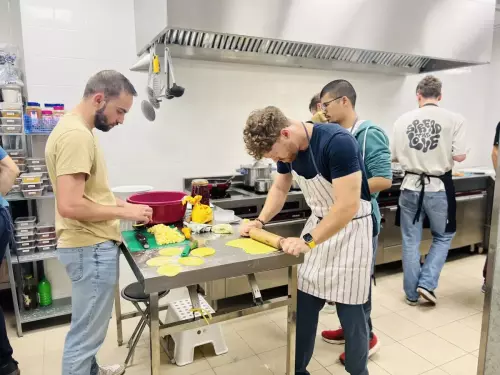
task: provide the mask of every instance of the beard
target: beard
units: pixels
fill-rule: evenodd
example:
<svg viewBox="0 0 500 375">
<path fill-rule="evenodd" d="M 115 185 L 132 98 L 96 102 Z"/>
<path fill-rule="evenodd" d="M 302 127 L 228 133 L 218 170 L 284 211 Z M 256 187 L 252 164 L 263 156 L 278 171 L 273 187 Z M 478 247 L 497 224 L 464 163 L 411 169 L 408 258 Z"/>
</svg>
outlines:
<svg viewBox="0 0 500 375">
<path fill-rule="evenodd" d="M 106 105 L 101 109 L 97 110 L 95 114 L 94 121 L 95 128 L 101 131 L 106 132 L 110 131 L 114 125 L 110 125 L 107 117 L 104 113 L 104 111 L 106 107 Z"/>
</svg>

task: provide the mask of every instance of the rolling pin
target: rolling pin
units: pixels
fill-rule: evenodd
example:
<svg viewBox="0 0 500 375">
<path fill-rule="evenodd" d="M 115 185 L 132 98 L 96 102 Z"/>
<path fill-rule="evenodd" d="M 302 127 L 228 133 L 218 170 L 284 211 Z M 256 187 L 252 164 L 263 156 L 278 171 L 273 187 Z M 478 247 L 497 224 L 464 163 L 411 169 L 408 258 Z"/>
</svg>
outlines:
<svg viewBox="0 0 500 375">
<path fill-rule="evenodd" d="M 265 230 L 261 229 L 254 228 L 249 231 L 249 234 L 250 238 L 254 240 L 272 247 L 281 250 L 281 242 L 284 238 L 275 234 L 269 232 Z"/>
</svg>

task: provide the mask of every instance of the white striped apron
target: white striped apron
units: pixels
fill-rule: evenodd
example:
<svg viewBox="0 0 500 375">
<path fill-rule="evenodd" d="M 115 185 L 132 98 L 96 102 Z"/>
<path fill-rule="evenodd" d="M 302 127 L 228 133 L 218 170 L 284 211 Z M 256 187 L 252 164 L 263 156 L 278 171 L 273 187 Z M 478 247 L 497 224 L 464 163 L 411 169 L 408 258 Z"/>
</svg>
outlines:
<svg viewBox="0 0 500 375">
<path fill-rule="evenodd" d="M 373 254 L 372 241 L 372 202 L 361 200 L 361 205 L 354 219 L 335 235 L 305 254 L 304 263 L 298 267 L 298 289 L 304 292 L 329 301 L 353 305 L 365 303 L 368 299 L 371 277 L 371 267 Z M 303 230 L 302 235 L 309 233 L 313 230 L 322 218 L 328 214 L 333 203 L 333 188 L 331 183 L 322 176 L 316 164 L 313 152 L 309 146 L 309 153 L 317 173 L 315 177 L 307 179 L 292 170 L 293 177 L 299 185 L 312 212 Z"/>
</svg>

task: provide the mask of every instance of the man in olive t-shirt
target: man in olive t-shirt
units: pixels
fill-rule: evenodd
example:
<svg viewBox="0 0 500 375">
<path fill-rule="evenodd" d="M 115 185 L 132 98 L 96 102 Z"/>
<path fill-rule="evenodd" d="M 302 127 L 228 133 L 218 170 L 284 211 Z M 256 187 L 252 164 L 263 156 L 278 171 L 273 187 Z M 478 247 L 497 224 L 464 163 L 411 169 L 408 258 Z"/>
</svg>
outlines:
<svg viewBox="0 0 500 375">
<path fill-rule="evenodd" d="M 94 128 L 106 132 L 123 122 L 125 115 L 131 108 L 136 91 L 128 79 L 118 72 L 109 70 L 100 72 L 91 77 L 86 86 L 83 99 L 73 111 L 63 116 L 48 139 L 45 152 L 47 166 L 56 196 L 56 227 L 58 238 L 58 255 L 72 282 L 72 317 L 71 326 L 66 338 L 63 357 L 62 373 L 66 375 L 121 375 L 126 370 L 122 364 L 104 367 L 98 366 L 95 356 L 105 337 L 111 316 L 115 290 L 118 280 L 118 267 L 119 251 L 116 243 L 120 241 L 119 218 L 147 222 L 151 219 L 152 209 L 146 206 L 129 204 L 115 198 L 109 187 L 106 168 L 102 152 L 93 133 Z"/>
</svg>

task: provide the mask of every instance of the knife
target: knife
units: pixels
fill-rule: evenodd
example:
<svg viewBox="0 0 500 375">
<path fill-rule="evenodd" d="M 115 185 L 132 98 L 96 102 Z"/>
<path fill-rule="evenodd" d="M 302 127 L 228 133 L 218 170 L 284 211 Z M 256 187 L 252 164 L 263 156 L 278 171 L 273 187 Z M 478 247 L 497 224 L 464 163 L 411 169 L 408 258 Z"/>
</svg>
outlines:
<svg viewBox="0 0 500 375">
<path fill-rule="evenodd" d="M 141 232 L 136 232 L 135 235 L 135 237 L 142 246 L 145 249 L 149 249 L 150 247 L 147 239 L 144 234 L 140 233 Z"/>
</svg>

